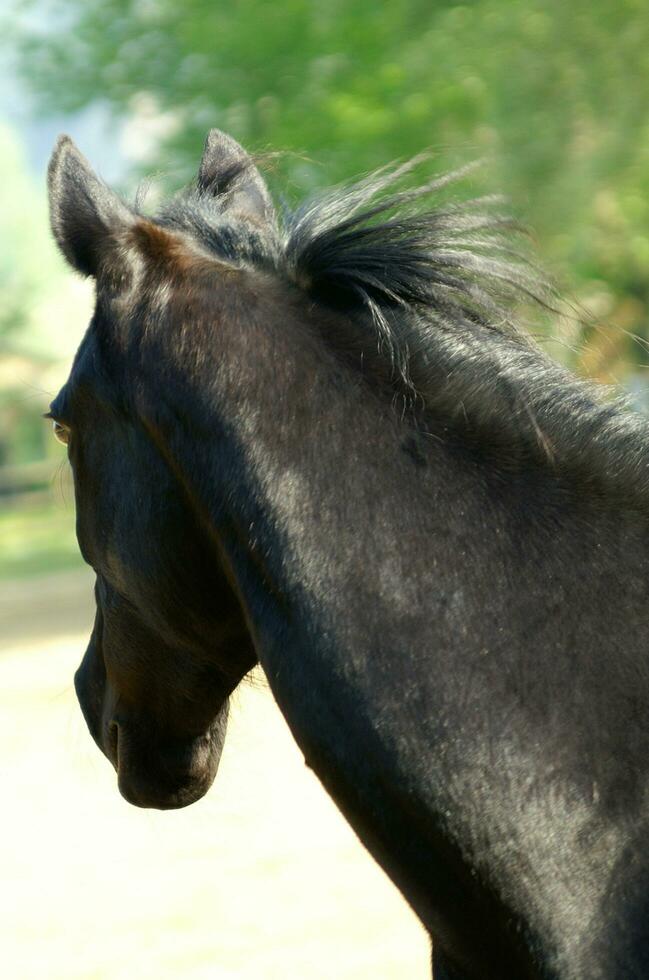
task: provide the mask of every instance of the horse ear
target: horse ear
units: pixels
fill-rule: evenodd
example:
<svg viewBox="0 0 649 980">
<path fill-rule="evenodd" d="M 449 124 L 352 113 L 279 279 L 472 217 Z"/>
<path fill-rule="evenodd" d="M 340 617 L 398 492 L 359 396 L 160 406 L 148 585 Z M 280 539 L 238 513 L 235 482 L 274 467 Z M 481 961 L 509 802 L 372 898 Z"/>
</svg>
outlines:
<svg viewBox="0 0 649 980">
<path fill-rule="evenodd" d="M 221 201 L 224 211 L 236 211 L 241 216 L 267 222 L 274 221 L 274 208 L 266 185 L 260 173 L 249 154 L 231 137 L 217 129 L 211 129 L 207 136 L 198 175 L 198 187 L 201 194 L 210 195 Z"/>
<path fill-rule="evenodd" d="M 73 267 L 84 275 L 96 276 L 102 257 L 110 247 L 114 232 L 131 224 L 134 216 L 127 206 L 97 177 L 86 160 L 69 137 L 61 136 L 56 143 L 48 169 L 48 186 L 51 226 L 56 241 L 64 256 Z"/>
</svg>

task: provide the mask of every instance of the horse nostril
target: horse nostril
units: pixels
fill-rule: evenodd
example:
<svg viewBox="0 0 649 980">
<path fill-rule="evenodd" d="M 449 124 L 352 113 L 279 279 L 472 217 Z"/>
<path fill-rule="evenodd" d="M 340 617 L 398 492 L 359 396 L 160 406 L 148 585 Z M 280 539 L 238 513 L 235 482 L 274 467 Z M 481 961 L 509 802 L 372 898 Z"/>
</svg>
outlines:
<svg viewBox="0 0 649 980">
<path fill-rule="evenodd" d="M 106 754 L 117 771 L 119 764 L 119 726 L 117 722 L 113 720 L 108 724 L 106 732 L 106 743 L 105 750 Z"/>
</svg>

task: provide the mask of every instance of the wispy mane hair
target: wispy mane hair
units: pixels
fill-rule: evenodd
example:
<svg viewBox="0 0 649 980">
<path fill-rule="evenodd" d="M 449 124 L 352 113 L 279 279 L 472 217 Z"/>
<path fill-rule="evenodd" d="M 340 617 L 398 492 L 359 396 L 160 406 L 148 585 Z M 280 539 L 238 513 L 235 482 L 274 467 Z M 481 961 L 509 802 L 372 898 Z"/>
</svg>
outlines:
<svg viewBox="0 0 649 980">
<path fill-rule="evenodd" d="M 524 300 L 557 311 L 558 297 L 520 246 L 522 228 L 506 213 L 502 197 L 486 196 L 426 208 L 429 199 L 473 170 L 472 166 L 435 178 L 413 189 L 395 190 L 395 186 L 428 158 L 422 156 L 400 165 L 386 167 L 357 182 L 314 195 L 264 230 L 230 223 L 225 212 L 203 193 L 185 194 L 171 202 L 156 220 L 192 232 L 222 257 L 235 263 L 259 265 L 296 285 L 322 305 L 347 314 L 352 343 L 368 353 L 365 368 L 378 360 L 405 404 L 421 406 L 460 423 L 480 440 L 523 454 L 578 481 L 580 489 L 609 498 L 612 492 L 623 497 L 627 505 L 644 511 L 649 506 L 649 424 L 646 418 L 629 410 L 623 398 L 600 385 L 579 379 L 551 359 L 516 322 Z"/>
</svg>

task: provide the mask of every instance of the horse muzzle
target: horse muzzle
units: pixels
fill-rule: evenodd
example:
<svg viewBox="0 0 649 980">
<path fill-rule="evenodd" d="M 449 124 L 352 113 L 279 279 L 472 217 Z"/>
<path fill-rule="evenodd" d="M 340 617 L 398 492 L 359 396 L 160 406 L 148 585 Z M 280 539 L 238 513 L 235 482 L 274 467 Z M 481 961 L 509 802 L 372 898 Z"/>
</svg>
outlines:
<svg viewBox="0 0 649 980">
<path fill-rule="evenodd" d="M 144 808 L 173 809 L 187 806 L 204 796 L 212 784 L 217 772 L 224 742 L 228 711 L 228 706 L 226 701 L 214 722 L 204 734 L 190 738 L 167 737 L 143 724 L 119 713 L 108 724 L 102 749 L 116 768 L 120 793 L 131 804 Z"/>
</svg>

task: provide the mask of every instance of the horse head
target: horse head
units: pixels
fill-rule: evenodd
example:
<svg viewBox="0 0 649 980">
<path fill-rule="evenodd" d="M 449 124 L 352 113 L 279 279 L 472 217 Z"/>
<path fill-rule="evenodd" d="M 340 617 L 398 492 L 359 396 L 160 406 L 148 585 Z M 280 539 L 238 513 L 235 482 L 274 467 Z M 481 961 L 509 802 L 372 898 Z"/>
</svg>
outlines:
<svg viewBox="0 0 649 980">
<path fill-rule="evenodd" d="M 241 606 L 221 560 L 218 541 L 213 540 L 189 499 L 187 488 L 156 439 L 155 425 L 137 409 L 142 396 L 139 340 L 160 314 L 161 298 L 182 262 L 165 261 L 180 241 L 135 212 L 102 183 L 68 137 L 57 143 L 49 168 L 49 190 L 52 228 L 59 247 L 73 268 L 96 281 L 96 309 L 66 384 L 50 407 L 56 436 L 66 443 L 74 477 L 78 540 L 84 557 L 96 573 L 96 619 L 90 642 L 74 682 L 92 737 L 117 770 L 121 794 L 135 805 L 163 808 L 185 806 L 204 795 L 215 777 L 223 745 L 230 692 L 257 660 Z M 214 130 L 208 137 L 194 193 L 226 219 L 256 227 L 272 220 L 272 207 L 263 181 L 247 154 L 230 138 Z M 164 364 L 157 364 L 160 378 L 164 377 Z"/>
</svg>

